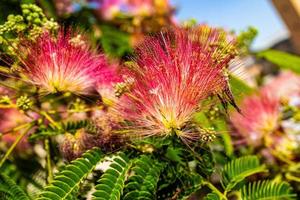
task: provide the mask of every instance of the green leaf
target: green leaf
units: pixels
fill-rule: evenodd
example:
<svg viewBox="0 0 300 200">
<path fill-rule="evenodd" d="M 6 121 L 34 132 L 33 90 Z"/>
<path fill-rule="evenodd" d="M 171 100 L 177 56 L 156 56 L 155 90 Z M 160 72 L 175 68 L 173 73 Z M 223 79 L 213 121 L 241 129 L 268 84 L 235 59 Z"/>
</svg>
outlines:
<svg viewBox="0 0 300 200">
<path fill-rule="evenodd" d="M 80 184 L 87 176 L 87 175 L 91 173 L 97 164 L 102 160 L 103 156 L 102 152 L 97 148 L 93 148 L 95 149 L 90 150 L 83 154 L 83 156 L 73 161 L 69 164 L 61 171 L 56 174 L 53 181 L 47 186 L 45 188 L 38 199 L 39 200 L 57 200 L 70 199 L 70 196 L 76 191 L 77 191 Z"/>
<path fill-rule="evenodd" d="M 239 50 L 242 54 L 246 54 L 249 53 L 250 49 L 250 47 L 258 33 L 257 29 L 255 27 L 251 27 L 251 26 L 247 28 L 247 30 L 240 32 L 238 36 L 237 37 L 237 43 Z"/>
<path fill-rule="evenodd" d="M 188 178 L 187 185 L 181 189 L 183 189 L 183 190 L 180 194 L 178 199 L 182 199 L 183 200 L 189 199 L 190 196 L 202 187 L 203 179 L 199 174 L 195 173 L 190 173 Z"/>
<path fill-rule="evenodd" d="M 229 83 L 231 87 L 232 93 L 235 99 L 238 101 L 245 95 L 248 95 L 250 94 L 255 90 L 252 88 L 245 82 L 236 76 L 235 76 L 231 74 L 230 76 Z"/>
<path fill-rule="evenodd" d="M 184 174 L 184 172 L 180 172 L 176 171 L 175 173 L 179 174 L 175 181 L 162 188 L 162 184 L 158 186 L 162 189 L 157 193 L 157 199 L 159 200 L 172 199 L 183 200 L 189 199 L 190 196 L 202 187 L 203 179 L 199 174 L 195 173 L 191 173 L 189 172 Z M 167 168 L 169 167 L 168 165 L 162 173 L 164 176 L 164 172 L 169 170 L 171 170 Z M 182 169 L 186 172 L 188 170 L 184 169 Z"/>
<path fill-rule="evenodd" d="M 74 121 L 62 122 L 58 124 L 60 128 L 58 128 L 55 126 L 50 125 L 47 127 L 39 127 L 36 132 L 31 135 L 30 135 L 29 139 L 30 141 L 34 141 L 43 139 L 53 136 L 66 133 L 66 132 L 75 134 L 74 133 L 78 130 L 83 128 L 87 129 L 91 129 L 91 126 L 93 126 L 91 121 L 87 120 L 77 120 L 79 121 Z"/>
<path fill-rule="evenodd" d="M 181 148 L 177 147 L 174 147 L 170 146 L 167 148 L 166 155 L 165 154 L 166 158 L 167 158 L 173 161 L 180 163 L 182 163 L 182 158 L 183 154 L 182 156 L 183 153 Z"/>
<path fill-rule="evenodd" d="M 9 177 L 3 174 L 0 174 L 0 194 L 1 200 L 30 200 L 30 199 L 26 193 Z"/>
<path fill-rule="evenodd" d="M 221 120 L 215 120 L 215 124 L 217 132 L 221 132 L 221 135 L 223 142 L 224 149 L 227 156 L 231 157 L 233 155 L 234 151 L 234 149 L 232 139 L 230 133 L 230 131 L 228 131 L 228 125 L 223 119 Z"/>
<path fill-rule="evenodd" d="M 240 191 L 242 200 L 285 200 L 296 199 L 296 194 L 292 192 L 292 188 L 288 183 L 283 181 L 283 182 L 278 183 L 273 181 L 267 180 L 263 181 L 260 181 L 254 182 L 244 186 Z"/>
<path fill-rule="evenodd" d="M 108 25 L 101 25 L 102 36 L 101 37 L 101 43 L 104 50 L 107 54 L 112 56 L 121 57 L 128 53 L 132 53 L 132 47 L 131 49 L 129 34 L 120 30 L 115 27 Z"/>
<path fill-rule="evenodd" d="M 134 161 L 133 166 L 131 170 L 132 174 L 129 178 L 125 186 L 124 192 L 125 194 L 123 198 L 121 199 L 128 200 L 149 200 L 156 199 L 156 195 L 157 183 L 163 166 L 159 162 L 152 159 L 149 156 L 143 155 L 142 156 Z"/>
<path fill-rule="evenodd" d="M 267 171 L 265 165 L 260 165 L 259 160 L 257 156 L 246 156 L 232 160 L 223 167 L 222 176 L 222 183 L 226 190 L 229 191 L 234 188 L 237 184 L 245 179 L 245 178 L 254 174 Z"/>
<path fill-rule="evenodd" d="M 99 180 L 97 185 L 95 187 L 95 191 L 93 194 L 93 200 L 119 200 L 123 192 L 123 190 L 126 178 L 130 167 L 131 167 L 131 163 L 125 155 L 125 154 L 120 153 L 119 155 L 113 158 L 112 162 L 109 167 L 104 173 Z"/>
<path fill-rule="evenodd" d="M 290 54 L 285 52 L 274 50 L 266 50 L 268 51 L 264 51 L 257 54 L 257 56 L 265 59 L 272 63 L 273 63 L 282 69 L 285 69 L 290 70 L 298 74 L 300 74 L 300 57 L 295 55 Z"/>
<path fill-rule="evenodd" d="M 210 193 L 203 199 L 206 200 L 220 200 L 219 196 L 215 193 L 213 192 L 214 193 Z"/>
</svg>

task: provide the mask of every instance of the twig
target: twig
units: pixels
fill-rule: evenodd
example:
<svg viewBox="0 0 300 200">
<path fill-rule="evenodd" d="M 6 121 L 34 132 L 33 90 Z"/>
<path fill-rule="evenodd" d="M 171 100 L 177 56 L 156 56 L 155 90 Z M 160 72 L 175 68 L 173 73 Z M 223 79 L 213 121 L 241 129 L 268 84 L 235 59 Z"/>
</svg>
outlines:
<svg viewBox="0 0 300 200">
<path fill-rule="evenodd" d="M 224 200 L 223 199 L 227 200 L 227 197 L 217 189 L 214 185 L 207 181 L 204 181 L 203 184 L 208 186 L 211 190 L 217 194 L 220 198 L 220 199 Z"/>
<path fill-rule="evenodd" d="M 2 166 L 6 160 L 12 152 L 17 145 L 22 139 L 30 130 L 33 127 L 34 123 L 31 123 L 27 124 L 28 128 L 22 133 L 19 135 L 11 146 L 7 151 L 3 157 L 2 158 L 0 162 L 0 167 L 2 167 Z"/>
<path fill-rule="evenodd" d="M 46 157 L 47 173 L 47 181 L 48 183 L 52 181 L 53 177 L 52 169 L 51 164 L 51 156 L 49 144 L 49 139 L 45 139 L 44 143 L 46 152 L 47 153 Z"/>
</svg>

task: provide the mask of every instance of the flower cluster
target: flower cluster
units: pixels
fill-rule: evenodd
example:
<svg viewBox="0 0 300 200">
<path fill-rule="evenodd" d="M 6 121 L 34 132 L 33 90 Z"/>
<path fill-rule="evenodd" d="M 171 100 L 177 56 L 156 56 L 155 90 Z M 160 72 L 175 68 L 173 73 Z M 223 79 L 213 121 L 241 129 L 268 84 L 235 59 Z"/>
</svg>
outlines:
<svg viewBox="0 0 300 200">
<path fill-rule="evenodd" d="M 130 109 L 125 110 L 126 118 L 134 121 L 133 131 L 140 135 L 158 135 L 165 136 L 175 134 L 184 140 L 190 140 L 197 139 L 199 135 L 199 130 L 197 130 L 190 124 L 193 114 L 201 109 L 200 103 L 211 95 L 220 94 L 227 88 L 227 80 L 224 76 L 224 72 L 227 68 L 229 63 L 233 58 L 233 54 L 225 52 L 235 44 L 233 40 L 223 41 L 222 46 L 219 42 L 222 36 L 218 30 L 206 27 L 206 28 L 197 28 L 189 30 L 176 28 L 168 32 L 163 32 L 156 37 L 150 38 L 143 43 L 136 51 L 137 57 L 135 61 L 127 72 L 128 76 L 134 79 L 133 87 L 130 92 L 126 94 L 129 102 Z M 128 112 L 131 108 L 134 112 Z"/>
<path fill-rule="evenodd" d="M 214 137 L 211 130 L 196 126 L 193 121 L 193 114 L 203 110 L 201 103 L 212 96 L 218 96 L 224 105 L 233 101 L 228 82 L 228 68 L 230 63 L 236 55 L 234 38 L 222 30 L 203 26 L 187 29 L 178 27 L 163 31 L 160 35 L 148 38 L 136 50 L 136 57 L 128 62 L 128 67 L 120 70 L 117 64 L 110 63 L 104 55 L 93 50 L 81 34 L 67 30 L 62 29 L 56 34 L 46 31 L 34 40 L 25 40 L 21 42 L 20 49 L 25 53 L 18 57 L 22 68 L 21 72 L 27 83 L 35 85 L 39 94 L 59 94 L 63 93 L 66 98 L 71 93 L 79 96 L 90 95 L 96 90 L 100 95 L 100 107 L 89 108 L 88 112 L 80 110 L 85 110 L 85 106 L 74 103 L 78 114 L 71 114 L 81 120 L 91 120 L 96 127 L 96 131 L 92 133 L 83 128 L 72 134 L 67 134 L 61 145 L 61 149 L 65 156 L 70 159 L 78 156 L 86 150 L 94 146 L 99 146 L 112 148 L 111 142 L 120 143 L 127 134 L 120 134 L 130 132 L 129 136 L 165 136 L 176 135 L 185 142 Z M 42 108 L 48 110 L 55 109 L 57 114 L 63 119 L 72 118 L 65 106 L 55 107 L 49 104 L 41 104 Z M 22 96 L 15 106 L 26 112 L 31 110 L 34 105 L 27 96 Z M 60 128 L 49 115 L 45 115 L 46 123 L 52 123 L 56 128 Z"/>
<path fill-rule="evenodd" d="M 280 116 L 279 103 L 278 99 L 273 98 L 270 93 L 266 92 L 261 92 L 260 94 L 254 95 L 249 97 L 244 100 L 240 107 L 243 114 L 238 113 L 236 112 L 232 114 L 231 119 L 235 128 L 237 129 L 238 133 L 247 138 L 247 142 L 252 145 L 256 146 L 261 145 L 262 140 L 264 136 L 271 133 L 278 128 L 278 123 Z"/>
<path fill-rule="evenodd" d="M 300 103 L 299 104 L 300 92 L 300 77 L 290 72 L 282 72 L 279 76 L 270 81 L 261 88 L 258 94 L 255 94 L 244 99 L 240 107 L 242 111 L 243 115 L 235 112 L 231 114 L 231 121 L 238 134 L 243 137 L 246 142 L 250 145 L 257 147 L 265 146 L 271 150 L 274 155 L 293 159 L 295 151 L 299 151 L 299 140 L 300 138 L 298 132 L 296 115 L 299 109 Z"/>
</svg>

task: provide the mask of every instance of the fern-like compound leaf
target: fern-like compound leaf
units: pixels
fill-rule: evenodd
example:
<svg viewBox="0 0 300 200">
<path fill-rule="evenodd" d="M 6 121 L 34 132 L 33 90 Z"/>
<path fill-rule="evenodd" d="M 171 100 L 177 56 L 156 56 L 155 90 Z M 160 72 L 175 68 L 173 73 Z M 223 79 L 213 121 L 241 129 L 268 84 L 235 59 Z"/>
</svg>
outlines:
<svg viewBox="0 0 300 200">
<path fill-rule="evenodd" d="M 128 175 L 129 170 L 131 166 L 131 163 L 127 157 L 122 153 L 113 158 L 112 162 L 109 166 L 109 167 L 100 178 L 97 185 L 95 186 L 95 190 L 96 190 L 93 194 L 93 200 L 118 200 L 121 198 L 123 191 L 126 178 Z"/>
<path fill-rule="evenodd" d="M 47 186 L 45 188 L 38 199 L 39 200 L 57 200 L 72 199 L 71 197 L 74 192 L 78 190 L 80 183 L 86 178 L 88 174 L 90 174 L 98 163 L 102 160 L 103 156 L 102 152 L 97 148 L 93 148 L 95 149 L 90 150 L 83 154 L 83 156 L 73 161 L 69 164 L 60 172 L 55 176 L 53 181 Z"/>
<path fill-rule="evenodd" d="M 130 176 L 124 189 L 125 193 L 124 197 L 121 199 L 128 200 L 149 200 L 156 199 L 156 191 L 157 183 L 159 179 L 160 173 L 163 167 L 163 165 L 156 161 L 145 155 L 142 155 L 141 157 L 135 160 L 132 169 L 131 168 L 132 175 Z"/>
<path fill-rule="evenodd" d="M 268 180 L 264 180 L 266 181 L 259 181 L 251 183 L 248 184 L 243 186 L 240 191 L 242 200 L 289 200 L 296 199 L 296 195 L 292 191 L 292 187 L 286 182 L 276 182 Z"/>
<path fill-rule="evenodd" d="M 60 128 L 57 127 L 52 125 L 46 126 L 48 127 L 43 127 L 43 126 L 37 129 L 36 132 L 32 134 L 29 138 L 30 141 L 34 141 L 44 139 L 53 136 L 66 133 L 66 132 L 74 134 L 76 131 L 82 128 L 83 128 L 89 131 L 93 129 L 94 129 L 92 122 L 88 120 L 79 120 L 75 121 L 71 121 L 58 123 L 58 124 Z"/>
<path fill-rule="evenodd" d="M 203 199 L 206 200 L 220 200 L 220 198 L 217 194 L 213 192 L 214 193 L 211 193 L 207 194 L 207 196 Z"/>
<path fill-rule="evenodd" d="M 243 156 L 245 157 L 238 158 L 231 161 L 224 166 L 222 173 L 222 181 L 224 188 L 228 191 L 229 191 L 235 187 L 236 185 L 247 177 L 257 173 L 263 172 L 267 171 L 265 165 L 261 165 L 257 156 Z"/>
<path fill-rule="evenodd" d="M 30 199 L 27 194 L 23 191 L 23 189 L 19 186 L 11 179 L 7 176 L 3 174 L 0 174 L 0 199 L 3 200 L 30 200 Z"/>
</svg>

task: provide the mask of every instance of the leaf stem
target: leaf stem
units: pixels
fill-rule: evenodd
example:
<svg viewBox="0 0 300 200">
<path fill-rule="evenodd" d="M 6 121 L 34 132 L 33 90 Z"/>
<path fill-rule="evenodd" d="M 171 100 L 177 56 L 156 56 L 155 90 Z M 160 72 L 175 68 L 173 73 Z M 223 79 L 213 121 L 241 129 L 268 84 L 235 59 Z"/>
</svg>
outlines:
<svg viewBox="0 0 300 200">
<path fill-rule="evenodd" d="M 47 153 L 46 157 L 47 173 L 47 182 L 50 183 L 52 181 L 53 177 L 52 169 L 51 164 L 51 156 L 49 143 L 49 139 L 45 139 L 44 143 L 46 152 Z"/>
<path fill-rule="evenodd" d="M 2 109 L 15 108 L 17 107 L 14 105 L 8 104 L 10 105 L 0 105 L 1 110 Z"/>
<path fill-rule="evenodd" d="M 39 113 L 44 116 L 49 122 L 59 129 L 61 128 L 59 124 L 55 122 L 51 116 L 47 114 L 49 113 L 42 111 Z"/>
<path fill-rule="evenodd" d="M 300 178 L 292 175 L 291 173 L 286 173 L 285 177 L 289 180 L 297 182 L 300 182 Z"/>
<path fill-rule="evenodd" d="M 31 123 L 27 124 L 28 128 L 22 133 L 19 135 L 11 146 L 7 151 L 0 161 L 0 169 L 6 160 L 10 155 L 19 142 L 21 141 L 23 137 L 27 134 L 34 124 L 35 123 Z"/>
<path fill-rule="evenodd" d="M 203 184 L 206 185 L 214 192 L 221 198 L 219 199 L 226 200 L 227 200 L 227 198 L 224 194 L 220 192 L 221 191 L 217 189 L 214 185 L 207 181 L 203 181 Z"/>
<path fill-rule="evenodd" d="M 9 134 L 9 133 L 13 133 L 22 129 L 25 128 L 31 124 L 32 123 L 24 123 L 26 124 L 22 124 L 18 126 L 17 126 L 14 128 L 8 131 L 3 132 L 2 135 Z"/>
</svg>

